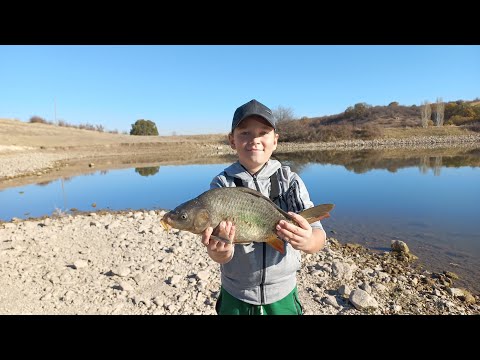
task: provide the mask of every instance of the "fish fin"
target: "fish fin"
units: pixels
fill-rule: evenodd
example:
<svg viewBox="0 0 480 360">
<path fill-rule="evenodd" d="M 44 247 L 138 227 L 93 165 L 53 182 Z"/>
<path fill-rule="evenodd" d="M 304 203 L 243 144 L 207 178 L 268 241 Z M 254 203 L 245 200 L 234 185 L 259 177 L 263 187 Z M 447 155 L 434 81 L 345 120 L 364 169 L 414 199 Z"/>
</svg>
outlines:
<svg viewBox="0 0 480 360">
<path fill-rule="evenodd" d="M 270 235 L 272 236 L 269 236 L 266 242 L 268 244 L 278 251 L 282 254 L 285 254 L 285 242 L 286 241 L 282 240 L 275 235 Z"/>
<path fill-rule="evenodd" d="M 333 204 L 321 204 L 305 210 L 299 213 L 299 215 L 300 215 L 306 219 L 309 223 L 312 223 L 319 220 L 330 217 L 329 211 L 333 209 L 335 205 Z"/>
<path fill-rule="evenodd" d="M 233 242 L 228 239 L 214 235 L 211 235 L 210 238 L 214 240 L 220 241 L 225 243 L 230 244 Z"/>
<path fill-rule="evenodd" d="M 241 240 L 235 239 L 235 244 L 249 244 L 253 242 L 250 240 Z"/>
</svg>

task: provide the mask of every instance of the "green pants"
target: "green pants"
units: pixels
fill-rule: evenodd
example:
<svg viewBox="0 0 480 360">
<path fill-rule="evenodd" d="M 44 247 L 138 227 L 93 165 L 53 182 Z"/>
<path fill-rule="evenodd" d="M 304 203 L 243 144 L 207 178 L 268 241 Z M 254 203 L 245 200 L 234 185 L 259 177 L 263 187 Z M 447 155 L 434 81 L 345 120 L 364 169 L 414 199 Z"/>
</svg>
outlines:
<svg viewBox="0 0 480 360">
<path fill-rule="evenodd" d="M 297 286 L 286 296 L 277 302 L 264 305 L 255 305 L 244 302 L 232 296 L 222 287 L 221 288 L 220 294 L 216 304 L 216 311 L 218 315 L 302 315 L 303 311 L 302 306 L 298 298 Z"/>
</svg>

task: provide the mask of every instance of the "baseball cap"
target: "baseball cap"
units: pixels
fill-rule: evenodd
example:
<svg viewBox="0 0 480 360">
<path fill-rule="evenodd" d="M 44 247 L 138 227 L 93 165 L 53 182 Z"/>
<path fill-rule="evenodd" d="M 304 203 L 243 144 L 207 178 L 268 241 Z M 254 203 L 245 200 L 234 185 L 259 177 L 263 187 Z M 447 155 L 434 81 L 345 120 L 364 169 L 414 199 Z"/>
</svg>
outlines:
<svg viewBox="0 0 480 360">
<path fill-rule="evenodd" d="M 234 114 L 232 122 L 232 126 L 231 130 L 233 134 L 234 129 L 238 126 L 241 121 L 248 117 L 253 115 L 257 115 L 263 117 L 276 131 L 275 120 L 271 110 L 263 104 L 254 99 L 250 101 L 237 108 Z"/>
</svg>

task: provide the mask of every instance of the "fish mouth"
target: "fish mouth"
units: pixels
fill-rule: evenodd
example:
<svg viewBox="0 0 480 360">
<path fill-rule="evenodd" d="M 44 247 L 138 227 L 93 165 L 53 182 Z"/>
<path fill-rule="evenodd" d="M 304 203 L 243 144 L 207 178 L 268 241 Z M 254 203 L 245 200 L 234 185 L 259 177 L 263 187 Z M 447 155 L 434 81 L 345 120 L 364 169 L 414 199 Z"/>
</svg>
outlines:
<svg viewBox="0 0 480 360">
<path fill-rule="evenodd" d="M 164 217 L 160 221 L 160 223 L 164 229 L 165 230 L 168 232 L 172 227 L 168 222 L 169 219 Z"/>
</svg>

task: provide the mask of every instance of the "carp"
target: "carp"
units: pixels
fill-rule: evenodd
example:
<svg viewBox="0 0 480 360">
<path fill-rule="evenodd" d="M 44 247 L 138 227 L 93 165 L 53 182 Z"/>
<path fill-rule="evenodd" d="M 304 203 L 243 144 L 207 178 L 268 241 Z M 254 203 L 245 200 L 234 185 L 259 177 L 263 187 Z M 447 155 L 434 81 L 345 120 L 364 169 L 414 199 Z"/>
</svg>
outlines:
<svg viewBox="0 0 480 360">
<path fill-rule="evenodd" d="M 163 227 L 168 230 L 172 227 L 180 230 L 184 230 L 196 234 L 200 234 L 208 227 L 217 227 L 221 221 L 231 221 L 236 226 L 234 243 L 265 242 L 283 254 L 285 250 L 285 241 L 276 235 L 276 226 L 281 219 L 296 224 L 289 214 L 280 208 L 272 201 L 256 190 L 243 187 L 219 187 L 206 191 L 195 198 L 185 202 L 165 214 L 160 221 Z M 310 223 L 329 217 L 329 212 L 334 208 L 334 204 L 321 204 L 298 213 Z M 230 243 L 230 240 L 212 235 L 214 239 Z"/>
</svg>

